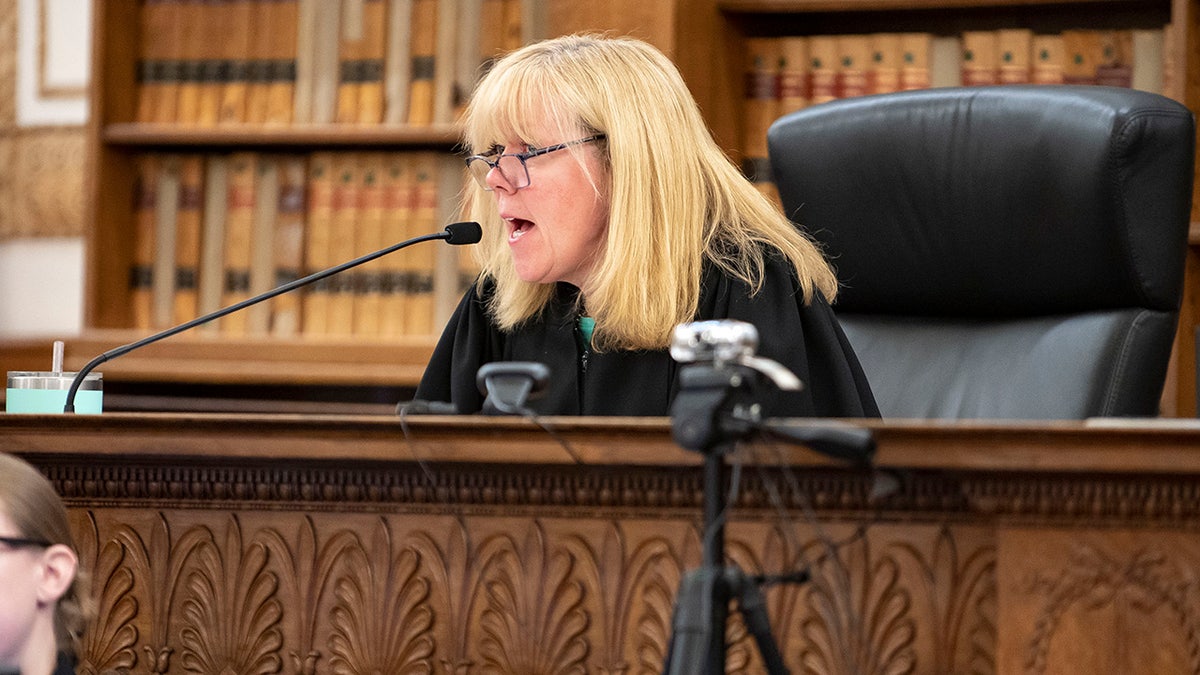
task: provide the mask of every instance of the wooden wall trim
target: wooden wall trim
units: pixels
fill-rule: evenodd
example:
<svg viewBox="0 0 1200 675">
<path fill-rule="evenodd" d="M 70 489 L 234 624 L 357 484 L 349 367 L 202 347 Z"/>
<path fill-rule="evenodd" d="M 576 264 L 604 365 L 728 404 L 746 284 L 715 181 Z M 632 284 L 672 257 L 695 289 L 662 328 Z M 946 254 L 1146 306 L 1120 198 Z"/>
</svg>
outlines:
<svg viewBox="0 0 1200 675">
<path fill-rule="evenodd" d="M 668 420 L 550 419 L 556 438 L 527 421 L 490 418 L 416 418 L 404 423 L 388 418 L 104 414 L 100 416 L 0 416 L 0 449 L 19 452 L 45 471 L 68 502 L 97 617 L 84 641 L 80 673 L 608 673 L 661 672 L 675 593 L 684 574 L 698 565 L 703 542 L 696 454 L 673 448 Z M 1200 449 L 1200 430 L 1179 424 L 873 423 L 880 459 L 900 480 L 894 495 L 872 499 L 873 472 L 843 468 L 798 451 L 748 456 L 728 526 L 727 558 L 752 575 L 808 571 L 807 584 L 771 586 L 766 599 L 775 637 L 793 671 L 866 674 L 906 672 L 1047 673 L 1061 672 L 1200 673 L 1200 587 L 1193 582 L 1200 568 L 1200 469 L 1185 462 L 1163 471 L 1161 464 Z M 727 626 L 730 672 L 763 672 L 752 640 L 736 617 Z M 422 461 L 405 451 L 405 432 Z"/>
</svg>

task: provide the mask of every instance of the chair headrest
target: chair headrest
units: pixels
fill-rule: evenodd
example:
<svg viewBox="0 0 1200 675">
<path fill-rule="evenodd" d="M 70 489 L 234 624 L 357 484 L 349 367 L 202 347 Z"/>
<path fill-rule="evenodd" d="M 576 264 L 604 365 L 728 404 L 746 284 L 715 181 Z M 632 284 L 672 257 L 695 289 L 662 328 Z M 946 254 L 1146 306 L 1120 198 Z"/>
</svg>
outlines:
<svg viewBox="0 0 1200 675">
<path fill-rule="evenodd" d="M 1016 86 L 933 89 L 840 100 L 803 109 L 778 120 L 767 135 L 773 173 L 787 214 L 825 245 L 844 285 L 838 311 L 960 316 L 1049 314 L 1133 306 L 1175 311 L 1180 301 L 1192 189 L 1195 120 L 1187 108 L 1169 98 L 1131 89 L 1091 86 Z"/>
</svg>

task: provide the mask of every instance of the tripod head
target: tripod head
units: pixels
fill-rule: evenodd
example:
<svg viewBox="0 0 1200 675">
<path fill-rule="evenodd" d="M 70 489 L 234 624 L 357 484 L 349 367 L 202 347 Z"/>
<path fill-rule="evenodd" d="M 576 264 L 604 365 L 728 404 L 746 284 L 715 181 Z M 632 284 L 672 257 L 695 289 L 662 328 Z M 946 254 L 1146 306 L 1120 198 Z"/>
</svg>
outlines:
<svg viewBox="0 0 1200 675">
<path fill-rule="evenodd" d="M 756 429 L 761 422 L 761 406 L 755 399 L 760 375 L 767 375 L 781 389 L 797 390 L 803 386 L 791 372 L 776 362 L 756 356 L 758 333 L 752 324 L 731 320 L 695 322 L 676 326 L 670 353 L 677 362 L 690 364 L 680 369 L 679 380 L 680 389 L 672 405 L 673 437 L 684 448 L 705 453 L 743 438 Z"/>
<path fill-rule="evenodd" d="M 820 426 L 791 426 L 763 419 L 758 397 L 764 377 L 780 390 L 799 390 L 804 384 L 780 363 L 756 355 L 759 334 L 753 324 L 732 320 L 694 322 L 676 326 L 670 353 L 677 362 L 688 363 L 679 372 L 679 391 L 671 407 L 673 438 L 681 447 L 703 453 L 715 452 L 757 432 L 765 432 L 808 447 L 821 454 L 852 464 L 869 465 L 874 455 L 874 440 L 869 430 L 851 426 L 825 423 Z"/>
</svg>

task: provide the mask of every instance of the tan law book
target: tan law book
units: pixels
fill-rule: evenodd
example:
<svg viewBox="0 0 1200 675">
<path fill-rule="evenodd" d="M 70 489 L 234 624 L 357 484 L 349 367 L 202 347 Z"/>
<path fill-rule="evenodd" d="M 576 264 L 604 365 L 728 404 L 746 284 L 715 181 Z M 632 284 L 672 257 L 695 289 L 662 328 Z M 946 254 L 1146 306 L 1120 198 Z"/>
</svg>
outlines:
<svg viewBox="0 0 1200 675">
<path fill-rule="evenodd" d="M 159 169 L 159 160 L 157 155 L 146 153 L 135 158 L 136 178 L 134 188 L 134 246 L 129 279 L 130 298 L 133 311 L 133 327 L 146 331 L 153 328 L 153 291 L 155 248 L 155 226 L 157 185 Z"/>
<path fill-rule="evenodd" d="M 1034 34 L 1031 43 L 1031 68 L 1030 81 L 1037 84 L 1060 84 L 1064 82 L 1064 71 L 1066 55 L 1062 36 L 1058 34 Z"/>
<path fill-rule="evenodd" d="M 810 37 L 809 44 L 810 60 L 811 104 L 815 105 L 834 100 L 838 97 L 838 45 L 836 36 L 817 35 Z"/>
<path fill-rule="evenodd" d="M 900 72 L 900 90 L 905 91 L 930 88 L 930 60 L 932 45 L 932 35 L 928 33 L 915 32 L 901 34 L 900 39 L 901 59 Z"/>
<path fill-rule="evenodd" d="M 180 0 L 156 0 L 142 3 L 139 10 L 141 34 L 138 68 L 139 76 L 137 108 L 134 119 L 139 122 L 156 123 L 174 123 L 176 119 L 177 98 L 181 75 L 179 65 L 182 34 L 180 16 Z"/>
<path fill-rule="evenodd" d="M 968 86 L 995 85 L 999 82 L 997 35 L 995 31 L 965 31 L 961 37 L 961 84 Z"/>
<path fill-rule="evenodd" d="M 1095 84 L 1097 67 L 1102 58 L 1102 48 L 1099 33 L 1093 30 L 1063 30 L 1062 35 L 1064 54 L 1063 81 L 1067 84 Z"/>
<path fill-rule="evenodd" d="M 744 81 L 742 116 L 744 123 L 742 138 L 742 171 L 761 191 L 770 192 L 772 188 L 767 151 L 767 130 L 779 114 L 780 41 L 776 38 L 747 38 L 743 64 Z"/>
<path fill-rule="evenodd" d="M 252 41 L 257 31 L 255 24 L 258 0 L 225 0 L 223 10 L 227 17 L 224 22 L 229 31 L 219 39 L 224 45 L 222 52 L 223 75 L 221 80 L 220 97 L 217 114 L 217 123 L 224 125 L 245 123 L 247 118 L 247 101 L 251 87 L 251 78 L 257 67 L 253 58 L 258 47 Z"/>
<path fill-rule="evenodd" d="M 360 77 L 357 124 L 378 124 L 383 120 L 385 108 L 384 75 L 387 41 L 387 0 L 365 0 L 363 12 L 364 16 L 364 63 L 359 67 Z"/>
<path fill-rule="evenodd" d="M 200 262 L 201 229 L 204 194 L 204 156 L 197 154 L 189 154 L 181 157 L 179 179 L 179 205 L 176 218 L 175 255 L 175 280 L 173 310 L 173 323 L 183 323 L 198 316 L 198 283 Z"/>
<path fill-rule="evenodd" d="M 437 12 L 432 122 L 440 124 L 448 124 L 454 122 L 457 102 L 455 95 L 457 72 L 455 60 L 457 55 L 457 43 L 459 39 L 459 0 L 437 0 Z"/>
<path fill-rule="evenodd" d="M 206 23 L 210 20 L 208 3 L 197 0 L 179 0 L 176 16 L 179 29 L 179 46 L 177 68 L 178 82 L 175 120 L 170 120 L 186 126 L 192 126 L 198 124 L 200 120 L 201 93 L 206 70 L 204 61 L 205 53 L 205 44 L 209 37 Z"/>
<path fill-rule="evenodd" d="M 328 0 L 296 0 L 295 46 L 294 63 L 294 82 L 292 96 L 291 122 L 295 124 L 304 125 L 312 122 L 317 73 L 317 43 L 316 36 L 320 4 L 328 4 Z"/>
<path fill-rule="evenodd" d="M 335 121 L 339 123 L 354 123 L 357 118 L 358 94 L 361 82 L 360 66 L 365 60 L 365 45 L 364 8 L 367 0 L 340 0 L 340 24 L 338 40 L 338 79 L 336 87 L 336 104 Z"/>
<path fill-rule="evenodd" d="M 308 122 L 316 124 L 329 124 L 335 122 L 336 118 L 339 72 L 339 41 L 341 21 L 341 4 L 334 0 L 322 0 L 316 4 L 312 42 L 312 86 L 311 103 Z"/>
<path fill-rule="evenodd" d="M 271 77 L 272 37 L 284 32 L 283 28 L 275 24 L 275 18 L 271 13 L 275 7 L 294 4 L 294 0 L 253 0 L 250 6 L 252 14 L 248 28 L 248 49 L 246 57 L 246 85 L 243 109 L 243 122 L 258 125 L 266 123 L 268 103 L 268 89 Z"/>
<path fill-rule="evenodd" d="M 199 4 L 201 8 L 198 29 L 202 37 L 198 48 L 200 63 L 200 72 L 197 98 L 196 125 L 207 128 L 215 126 L 219 120 L 222 97 L 230 76 L 229 66 L 238 45 L 228 39 L 236 31 L 231 10 L 236 0 L 201 0 Z"/>
<path fill-rule="evenodd" d="M 1132 86 L 1134 72 L 1133 33 L 1129 30 L 1103 30 L 1098 32 L 1100 42 L 1100 58 L 1096 68 L 1096 84 L 1101 85 L 1127 88 Z"/>
<path fill-rule="evenodd" d="M 271 125 L 287 125 L 292 123 L 294 118 L 300 14 L 302 0 L 265 0 L 267 10 L 263 15 L 263 21 L 269 25 L 264 53 L 266 63 L 262 70 L 265 84 L 267 102 L 265 123 Z"/>
<path fill-rule="evenodd" d="M 259 155 L 255 168 L 255 191 L 249 257 L 249 279 L 248 298 L 268 292 L 275 286 L 274 237 L 279 201 L 279 166 L 275 156 Z M 246 333 L 252 335 L 264 335 L 269 333 L 271 304 L 259 303 L 245 309 Z"/>
<path fill-rule="evenodd" d="M 410 237 L 412 233 L 410 225 L 414 185 L 414 173 L 412 152 L 390 152 L 385 155 L 382 191 L 382 239 L 389 244 L 397 243 Z M 410 247 L 381 258 L 381 301 L 379 333 L 381 337 L 394 338 L 406 334 L 407 300 L 407 281 L 408 261 L 414 247 Z"/>
<path fill-rule="evenodd" d="M 252 261 L 251 250 L 253 239 L 256 196 L 256 175 L 258 154 L 253 152 L 238 152 L 230 156 L 228 167 L 226 219 L 223 253 L 224 282 L 221 305 L 228 306 L 246 299 L 250 296 L 250 269 Z M 220 319 L 220 330 L 224 335 L 241 336 L 247 333 L 247 312 L 235 312 Z"/>
<path fill-rule="evenodd" d="M 362 256 L 383 248 L 386 244 L 384 237 L 384 204 L 385 168 L 383 152 L 371 152 L 363 154 L 354 236 L 354 257 Z M 382 332 L 383 290 L 383 259 L 377 259 L 354 269 L 354 292 L 353 334 L 377 337 Z"/>
<path fill-rule="evenodd" d="M 278 157 L 278 203 L 273 231 L 273 242 L 274 286 L 281 286 L 301 278 L 304 262 L 304 237 L 306 221 L 305 202 L 307 166 L 305 156 L 297 154 L 287 154 Z M 301 326 L 302 297 L 299 292 L 290 292 L 278 296 L 272 300 L 270 316 L 270 333 L 277 337 L 291 337 L 299 334 Z"/>
<path fill-rule="evenodd" d="M 1131 88 L 1162 94 L 1165 92 L 1164 85 L 1164 31 L 1160 29 L 1133 29 L 1131 33 L 1132 65 Z"/>
<path fill-rule="evenodd" d="M 386 0 L 342 0 L 341 29 L 339 47 L 339 80 L 337 88 L 336 122 L 348 124 L 376 124 L 383 120 L 384 88 L 383 80 L 386 20 L 385 14 Z"/>
<path fill-rule="evenodd" d="M 410 50 L 411 61 L 409 85 L 408 108 L 406 121 L 409 125 L 420 126 L 432 124 L 434 117 L 434 82 L 437 70 L 437 44 L 438 0 L 412 0 L 412 12 Z"/>
<path fill-rule="evenodd" d="M 877 94 L 894 92 L 900 90 L 901 51 L 901 36 L 897 33 L 878 33 L 870 35 L 870 63 L 868 69 L 868 82 L 867 89 L 869 94 Z"/>
<path fill-rule="evenodd" d="M 1018 84 L 1031 82 L 1032 76 L 1033 35 L 1031 30 L 1025 29 L 1002 29 L 997 31 L 997 70 L 999 84 Z"/>
<path fill-rule="evenodd" d="M 839 35 L 836 39 L 838 66 L 836 90 L 838 98 L 848 98 L 866 95 L 870 92 L 868 75 L 871 65 L 871 38 L 867 35 Z"/>
<path fill-rule="evenodd" d="M 306 275 L 313 274 L 331 266 L 330 243 L 332 228 L 333 200 L 335 172 L 334 163 L 335 154 L 331 152 L 318 152 L 311 155 L 307 171 L 306 188 L 307 212 L 305 230 L 304 263 Z M 329 303 L 329 280 L 325 279 L 306 286 L 303 297 L 302 322 L 302 333 L 307 337 L 321 336 L 328 333 Z"/>
<path fill-rule="evenodd" d="M 181 163 L 179 155 L 169 154 L 161 158 L 155 183 L 155 247 L 152 280 L 152 324 L 155 329 L 166 328 L 174 324 L 175 256 L 175 241 L 181 188 L 180 183 Z"/>
<path fill-rule="evenodd" d="M 961 40 L 959 36 L 935 36 L 931 41 L 930 66 L 930 87 L 953 87 L 962 85 Z"/>
<path fill-rule="evenodd" d="M 479 47 L 484 25 L 482 21 L 482 8 L 484 0 L 458 0 L 458 15 L 454 62 L 454 85 L 452 95 L 454 107 L 453 116 L 456 120 L 461 116 L 474 88 L 480 73 L 480 61 Z"/>
<path fill-rule="evenodd" d="M 204 315 L 221 309 L 224 290 L 224 248 L 225 226 L 228 204 L 228 155 L 215 154 L 207 157 L 205 164 L 205 183 L 200 252 L 200 274 L 198 288 L 197 309 L 198 315 Z M 216 333 L 220 330 L 218 322 L 210 322 L 197 327 L 198 332 Z"/>
<path fill-rule="evenodd" d="M 334 177 L 330 234 L 328 244 L 331 265 L 347 261 L 355 257 L 356 232 L 360 210 L 359 204 L 363 175 L 362 154 L 351 152 L 336 153 L 333 163 Z M 329 277 L 327 335 L 353 335 L 355 300 L 355 274 L 348 273 Z"/>
<path fill-rule="evenodd" d="M 412 0 L 388 0 L 386 31 L 386 42 L 384 68 L 384 90 L 385 102 L 384 121 L 389 124 L 398 125 L 406 122 L 408 113 L 412 63 L 411 52 L 411 34 Z"/>
<path fill-rule="evenodd" d="M 810 92 L 810 62 L 808 37 L 802 36 L 786 36 L 779 39 L 780 65 L 778 87 L 778 114 L 782 115 L 805 108 L 809 104 Z"/>
<path fill-rule="evenodd" d="M 411 254 L 406 259 L 408 278 L 406 300 L 406 332 L 410 335 L 431 335 L 434 331 L 434 281 L 437 247 L 431 246 L 413 246 L 406 250 Z M 438 166 L 438 154 L 431 152 L 414 153 L 413 189 L 412 204 L 410 215 L 410 236 L 437 231 L 439 173 Z"/>
</svg>

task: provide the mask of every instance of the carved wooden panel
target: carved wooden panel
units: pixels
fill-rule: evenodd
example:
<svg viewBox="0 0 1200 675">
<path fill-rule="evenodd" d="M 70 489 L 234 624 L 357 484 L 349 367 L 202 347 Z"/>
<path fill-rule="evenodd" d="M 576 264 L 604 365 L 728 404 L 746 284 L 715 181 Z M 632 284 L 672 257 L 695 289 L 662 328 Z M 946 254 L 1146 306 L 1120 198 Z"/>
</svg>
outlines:
<svg viewBox="0 0 1200 675">
<path fill-rule="evenodd" d="M 83 672 L 194 673 L 659 673 L 666 653 L 672 604 L 682 572 L 697 563 L 700 540 L 696 523 L 685 519 L 542 518 L 464 515 L 137 509 L 73 509 L 84 560 L 93 571 L 97 621 L 87 639 Z M 994 549 L 986 532 L 971 528 L 873 526 L 864 538 L 854 526 L 830 525 L 817 537 L 811 528 L 740 522 L 731 532 L 729 556 L 749 573 L 774 572 L 815 564 L 813 582 L 803 586 L 777 586 L 767 596 L 780 649 L 798 671 L 826 673 L 991 672 L 995 639 Z M 730 673 L 759 670 L 757 652 L 739 619 L 728 625 Z M 847 541 L 833 550 L 828 541 Z"/>
<path fill-rule="evenodd" d="M 1026 628 L 1005 641 L 1000 657 L 1005 671 L 1034 674 L 1067 672 L 1154 673 L 1200 673 L 1200 541 L 1195 532 L 1181 532 L 1080 529 L 1066 537 L 1058 530 L 1012 529 L 999 536 L 1000 557 L 1004 561 L 998 581 L 1006 600 L 999 618 L 1004 623 Z"/>
<path fill-rule="evenodd" d="M 667 653 L 673 602 L 682 574 L 699 564 L 702 542 L 698 469 L 464 465 L 425 471 L 384 466 L 279 468 L 129 465 L 113 462 L 49 466 L 47 471 L 68 500 L 86 566 L 93 571 L 97 620 L 88 636 L 81 672 L 254 674 L 259 673 L 657 673 Z M 767 595 L 772 626 L 784 657 L 799 671 L 829 673 L 992 672 L 996 637 L 995 548 L 991 529 L 958 522 L 878 523 L 864 503 L 865 476 L 827 471 L 806 474 L 797 493 L 780 497 L 779 473 L 746 477 L 728 534 L 727 556 L 751 575 L 811 569 L 809 584 L 772 586 Z M 762 672 L 755 644 L 737 615 L 727 625 L 729 672 Z M 828 522 L 805 521 L 801 504 L 809 498 L 827 508 Z M 936 480 L 920 488 L 928 495 L 939 492 Z"/>
<path fill-rule="evenodd" d="M 562 439 L 493 421 L 426 424 L 420 453 L 406 451 L 391 425 L 370 420 L 241 418 L 215 420 L 106 416 L 94 421 L 55 416 L 43 434 L 15 415 L 0 421 L 0 450 L 21 451 L 47 474 L 67 502 L 86 568 L 92 572 L 96 619 L 86 639 L 80 673 L 251 675 L 261 673 L 626 674 L 662 672 L 678 582 L 702 557 L 700 467 L 671 452 L 666 430 L 612 425 L 565 430 L 574 452 L 554 454 Z M 727 557 L 750 574 L 811 571 L 808 584 L 770 586 L 765 596 L 774 635 L 792 672 L 865 675 L 888 674 L 1200 673 L 1200 466 L 1193 466 L 1200 435 L 1176 430 L 905 428 L 878 428 L 880 463 L 900 468 L 895 492 L 875 498 L 871 474 L 828 466 L 744 467 L 729 517 Z M 753 641 L 736 612 L 726 626 L 729 672 L 764 672 Z"/>
</svg>

